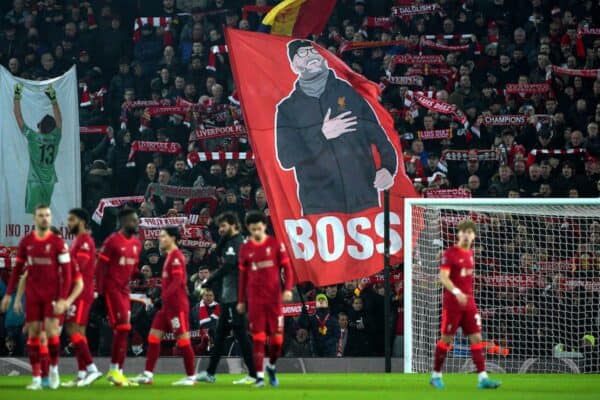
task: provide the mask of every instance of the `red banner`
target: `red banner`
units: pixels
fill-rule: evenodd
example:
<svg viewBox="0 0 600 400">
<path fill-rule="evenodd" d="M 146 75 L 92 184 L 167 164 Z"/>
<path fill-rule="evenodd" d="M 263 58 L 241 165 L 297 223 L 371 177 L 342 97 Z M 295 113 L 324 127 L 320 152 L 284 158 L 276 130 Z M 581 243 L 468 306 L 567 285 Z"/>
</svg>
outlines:
<svg viewBox="0 0 600 400">
<path fill-rule="evenodd" d="M 243 110 L 261 181 L 270 183 L 265 188 L 276 235 L 286 243 L 300 282 L 311 281 L 320 287 L 372 275 L 382 269 L 383 251 L 383 189 L 391 189 L 391 254 L 395 262 L 400 262 L 402 255 L 402 232 L 403 198 L 416 196 L 411 182 L 406 177 L 401 159 L 402 150 L 392 118 L 378 101 L 380 87 L 352 70 L 339 58 L 310 41 L 228 29 L 226 35 L 234 77 L 241 96 Z"/>
</svg>

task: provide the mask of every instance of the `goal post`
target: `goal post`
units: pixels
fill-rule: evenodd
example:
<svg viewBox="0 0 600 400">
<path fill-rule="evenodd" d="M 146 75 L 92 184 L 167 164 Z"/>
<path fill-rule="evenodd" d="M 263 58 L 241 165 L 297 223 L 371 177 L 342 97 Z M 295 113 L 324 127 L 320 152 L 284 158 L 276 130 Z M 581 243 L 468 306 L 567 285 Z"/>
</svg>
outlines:
<svg viewBox="0 0 600 400">
<path fill-rule="evenodd" d="M 456 225 L 462 219 L 468 218 L 477 222 L 478 232 L 474 245 L 475 259 L 474 294 L 480 311 L 488 370 L 500 372 L 556 372 L 569 373 L 600 372 L 600 199 L 494 199 L 430 199 L 405 199 L 404 227 L 404 372 L 431 372 L 435 344 L 440 334 L 442 287 L 438 279 L 440 258 L 443 250 L 455 243 Z M 445 365 L 446 371 L 469 372 L 474 370 L 467 340 L 459 330 Z"/>
</svg>

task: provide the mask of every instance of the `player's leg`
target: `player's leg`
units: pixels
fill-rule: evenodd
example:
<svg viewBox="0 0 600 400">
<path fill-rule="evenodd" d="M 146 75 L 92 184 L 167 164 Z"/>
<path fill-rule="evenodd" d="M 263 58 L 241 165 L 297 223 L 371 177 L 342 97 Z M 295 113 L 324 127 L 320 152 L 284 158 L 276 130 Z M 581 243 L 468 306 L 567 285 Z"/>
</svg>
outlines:
<svg viewBox="0 0 600 400">
<path fill-rule="evenodd" d="M 60 381 L 58 367 L 58 362 L 60 351 L 60 320 L 56 316 L 50 317 L 47 316 L 44 321 L 44 325 L 47 337 L 48 343 L 49 361 L 50 359 L 49 368 L 49 385 L 51 389 L 55 389 L 59 387 Z"/>
<path fill-rule="evenodd" d="M 485 366 L 485 348 L 481 334 L 481 318 L 479 313 L 475 304 L 470 304 L 465 311 L 465 313 L 462 324 L 463 333 L 469 338 L 471 355 L 474 364 L 478 373 L 478 388 L 487 389 L 494 389 L 500 386 L 500 382 L 494 381 L 488 378 Z"/>
<path fill-rule="evenodd" d="M 48 342 L 47 337 L 44 326 L 44 322 L 42 325 L 40 335 L 40 365 L 42 381 L 42 388 L 49 388 L 49 366 L 50 362 L 49 355 Z"/>
<path fill-rule="evenodd" d="M 128 297 L 119 293 L 107 293 L 105 294 L 107 309 L 113 332 L 113 339 L 111 349 L 111 359 L 109 371 L 107 375 L 108 380 L 117 386 L 128 386 L 128 381 L 122 373 L 122 368 L 126 354 L 128 337 L 131 327 L 129 320 L 130 305 Z"/>
<path fill-rule="evenodd" d="M 235 312 L 232 326 L 233 330 L 234 336 L 240 347 L 241 354 L 248 370 L 248 376 L 232 383 L 237 384 L 254 384 L 257 378 L 256 367 L 254 362 L 253 347 L 247 327 L 248 327 L 248 322 L 246 314 L 240 314 Z"/>
<path fill-rule="evenodd" d="M 172 332 L 177 336 L 177 346 L 181 353 L 183 358 L 186 377 L 178 381 L 173 383 L 173 385 L 180 386 L 190 386 L 196 384 L 195 367 L 195 355 L 191 343 L 189 328 L 189 315 L 187 310 L 185 311 L 179 311 L 177 316 L 173 316 L 170 320 Z"/>
<path fill-rule="evenodd" d="M 89 347 L 85 331 L 88 320 L 89 311 L 92 305 L 80 299 L 74 303 L 65 327 L 68 335 L 74 348 L 78 365 L 78 379 L 77 386 L 81 387 L 90 385 L 103 375 L 98 369 L 93 360 Z"/>
<path fill-rule="evenodd" d="M 26 309 L 27 329 L 28 336 L 27 345 L 27 350 L 32 370 L 32 383 L 25 387 L 30 390 L 42 390 L 41 379 L 40 348 L 40 339 L 42 324 L 42 313 L 40 312 L 38 317 L 34 314 L 31 313 L 32 307 L 26 303 Z M 33 318 L 39 318 L 39 321 L 29 320 Z"/>
<path fill-rule="evenodd" d="M 253 359 L 257 378 L 255 385 L 255 387 L 264 387 L 264 363 L 265 351 L 268 328 L 266 310 L 262 305 L 254 304 L 248 304 L 248 316 L 250 331 L 252 338 Z"/>
<path fill-rule="evenodd" d="M 271 386 L 276 387 L 280 385 L 276 375 L 276 369 L 275 365 L 277 360 L 282 354 L 283 337 L 284 327 L 284 317 L 281 313 L 279 306 L 277 310 L 272 308 L 270 311 L 268 325 L 269 338 L 268 355 L 269 359 L 265 369 L 269 377 L 269 382 Z"/>
<path fill-rule="evenodd" d="M 210 359 L 208 368 L 204 371 L 199 372 L 196 377 L 197 381 L 200 381 L 210 383 L 214 383 L 216 380 L 215 376 L 217 367 L 224 350 L 225 339 L 232 328 L 232 324 L 233 312 L 236 312 L 232 304 L 223 304 L 222 310 L 222 314 L 217 323 L 214 345 L 211 351 Z"/>
<path fill-rule="evenodd" d="M 155 316 L 147 339 L 148 343 L 145 368 L 143 372 L 130 380 L 136 383 L 150 385 L 153 383 L 153 375 L 156 364 L 160 354 L 161 343 L 164 333 L 166 323 L 164 310 L 160 310 Z"/>
<path fill-rule="evenodd" d="M 442 309 L 441 332 L 440 338 L 437 342 L 435 348 L 433 370 L 430 382 L 430 384 L 436 388 L 441 389 L 445 387 L 442 378 L 442 369 L 449 350 L 451 349 L 452 343 L 462 317 L 462 313 L 460 310 L 446 309 Z"/>
</svg>

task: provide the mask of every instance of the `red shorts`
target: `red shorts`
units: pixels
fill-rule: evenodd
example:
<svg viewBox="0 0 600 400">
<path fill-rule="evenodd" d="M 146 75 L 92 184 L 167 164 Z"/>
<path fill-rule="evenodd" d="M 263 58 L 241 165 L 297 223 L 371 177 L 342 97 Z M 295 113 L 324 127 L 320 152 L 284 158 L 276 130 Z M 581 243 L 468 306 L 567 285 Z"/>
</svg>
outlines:
<svg viewBox="0 0 600 400">
<path fill-rule="evenodd" d="M 92 306 L 92 302 L 86 299 L 78 298 L 69 308 L 66 313 L 66 323 L 72 323 L 83 326 L 86 326 L 88 322 L 89 313 Z"/>
<path fill-rule="evenodd" d="M 119 325 L 130 324 L 130 299 L 129 294 L 124 294 L 120 292 L 106 292 L 105 295 L 106 304 L 108 312 L 108 320 L 112 328 L 115 328 Z"/>
<path fill-rule="evenodd" d="M 155 315 L 150 328 L 164 332 L 173 332 L 176 338 L 184 333 L 189 332 L 189 312 L 187 308 L 186 310 L 180 309 L 175 309 L 161 308 Z"/>
<path fill-rule="evenodd" d="M 456 331 L 461 327 L 464 335 L 467 336 L 481 332 L 481 317 L 474 301 L 469 301 L 463 308 L 458 305 L 454 305 L 450 307 L 443 307 L 442 311 L 441 334 L 451 336 L 455 335 Z"/>
<path fill-rule="evenodd" d="M 249 329 L 251 334 L 264 333 L 268 335 L 279 334 L 283 334 L 284 328 L 284 317 L 282 311 L 282 306 L 279 304 L 275 305 L 269 304 L 248 304 L 248 311 Z"/>
<path fill-rule="evenodd" d="M 41 298 L 33 295 L 28 295 L 30 296 L 26 296 L 25 307 L 25 316 L 26 322 L 42 321 L 46 318 L 59 318 L 61 317 L 54 314 L 53 305 L 54 300 Z"/>
</svg>

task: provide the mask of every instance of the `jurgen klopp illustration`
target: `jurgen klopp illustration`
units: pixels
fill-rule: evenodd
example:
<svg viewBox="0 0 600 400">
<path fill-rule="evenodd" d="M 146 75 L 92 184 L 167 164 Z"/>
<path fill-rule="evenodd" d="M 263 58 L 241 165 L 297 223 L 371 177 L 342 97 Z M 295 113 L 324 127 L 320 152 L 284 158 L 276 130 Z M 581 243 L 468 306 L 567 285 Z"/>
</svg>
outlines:
<svg viewBox="0 0 600 400">
<path fill-rule="evenodd" d="M 277 157 L 282 168 L 294 171 L 298 187 L 298 194 L 304 215 L 327 213 L 353 213 L 379 206 L 379 191 L 390 188 L 393 184 L 398 165 L 398 155 L 379 123 L 372 108 L 354 89 L 349 83 L 338 78 L 325 59 L 308 40 L 294 40 L 288 43 L 288 55 L 291 68 L 298 76 L 293 91 L 278 104 L 276 115 L 276 147 Z M 378 168 L 374 157 L 373 146 L 379 154 L 380 162 Z"/>
</svg>

